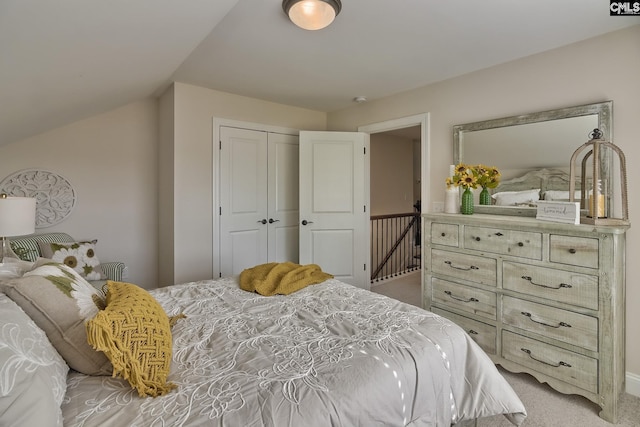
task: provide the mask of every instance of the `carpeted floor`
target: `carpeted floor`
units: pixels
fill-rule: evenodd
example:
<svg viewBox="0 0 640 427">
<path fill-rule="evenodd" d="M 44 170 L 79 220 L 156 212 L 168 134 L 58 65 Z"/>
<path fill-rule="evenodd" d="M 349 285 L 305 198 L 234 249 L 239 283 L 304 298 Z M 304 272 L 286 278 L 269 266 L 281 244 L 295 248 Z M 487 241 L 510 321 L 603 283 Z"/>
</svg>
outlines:
<svg viewBox="0 0 640 427">
<path fill-rule="evenodd" d="M 542 384 L 527 374 L 514 374 L 499 367 L 501 372 L 519 396 L 527 410 L 528 416 L 522 427 L 609 427 L 614 425 L 605 421 L 598 416 L 599 407 L 585 398 L 577 395 L 565 395 L 554 390 L 546 384 Z M 420 307 L 420 272 L 415 272 L 373 285 L 370 290 Z M 626 427 L 640 427 L 640 398 L 623 392 L 619 402 L 619 413 L 617 426 Z M 511 423 L 502 416 L 494 416 L 479 420 L 478 427 L 512 427 Z"/>
</svg>

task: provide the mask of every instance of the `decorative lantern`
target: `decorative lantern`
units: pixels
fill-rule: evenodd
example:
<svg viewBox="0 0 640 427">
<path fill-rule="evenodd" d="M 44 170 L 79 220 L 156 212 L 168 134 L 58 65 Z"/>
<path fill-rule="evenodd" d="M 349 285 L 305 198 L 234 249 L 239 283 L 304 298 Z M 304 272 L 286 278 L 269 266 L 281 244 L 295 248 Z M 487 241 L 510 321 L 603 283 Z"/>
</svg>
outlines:
<svg viewBox="0 0 640 427">
<path fill-rule="evenodd" d="M 571 156 L 569 197 L 571 202 L 575 201 L 576 171 L 576 161 L 580 153 L 590 148 L 582 159 L 580 180 L 581 184 L 580 195 L 581 193 L 580 208 L 587 211 L 587 215 L 581 217 L 581 223 L 599 225 L 628 225 L 627 181 L 626 174 L 626 160 L 623 152 L 612 142 L 603 140 L 603 133 L 598 129 L 594 129 L 589 135 L 591 139 L 577 149 Z M 613 178 L 606 172 L 603 177 L 602 169 L 604 163 L 606 171 L 609 171 L 608 152 L 606 156 L 601 150 L 606 147 L 618 155 L 620 175 L 619 183 L 622 206 L 622 218 L 613 217 L 614 213 L 611 203 L 614 195 L 611 190 L 615 187 L 608 179 Z M 590 185 L 588 187 L 587 170 L 587 162 L 591 156 L 593 166 Z"/>
</svg>

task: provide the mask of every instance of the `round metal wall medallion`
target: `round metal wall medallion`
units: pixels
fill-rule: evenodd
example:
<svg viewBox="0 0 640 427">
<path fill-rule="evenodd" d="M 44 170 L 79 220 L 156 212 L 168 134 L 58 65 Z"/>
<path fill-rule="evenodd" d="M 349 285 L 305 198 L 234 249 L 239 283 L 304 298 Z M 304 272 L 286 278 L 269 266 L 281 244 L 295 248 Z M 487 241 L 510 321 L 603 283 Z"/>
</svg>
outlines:
<svg viewBox="0 0 640 427">
<path fill-rule="evenodd" d="M 70 215 L 76 203 L 76 194 L 70 182 L 65 178 L 55 173 L 38 169 L 29 169 L 20 171 L 6 177 L 0 184 L 0 192 L 17 197 L 34 197 L 36 201 L 36 228 L 45 228 L 60 223 Z"/>
</svg>

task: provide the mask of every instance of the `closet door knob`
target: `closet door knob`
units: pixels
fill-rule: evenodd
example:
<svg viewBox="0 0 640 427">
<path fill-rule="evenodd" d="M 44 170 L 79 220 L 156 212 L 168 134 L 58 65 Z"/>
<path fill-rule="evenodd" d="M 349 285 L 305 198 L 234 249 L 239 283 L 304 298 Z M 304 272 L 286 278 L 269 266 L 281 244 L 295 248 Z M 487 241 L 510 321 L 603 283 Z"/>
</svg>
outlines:
<svg viewBox="0 0 640 427">
<path fill-rule="evenodd" d="M 270 223 L 268 224 L 272 224 L 276 222 L 279 222 L 279 220 L 275 220 L 272 218 L 270 218 L 268 222 Z"/>
<path fill-rule="evenodd" d="M 265 219 L 263 219 L 256 222 L 263 224 L 267 224 L 267 220 Z"/>
<path fill-rule="evenodd" d="M 314 222 L 312 221 L 302 220 L 301 224 L 304 225 L 311 224 Z"/>
</svg>

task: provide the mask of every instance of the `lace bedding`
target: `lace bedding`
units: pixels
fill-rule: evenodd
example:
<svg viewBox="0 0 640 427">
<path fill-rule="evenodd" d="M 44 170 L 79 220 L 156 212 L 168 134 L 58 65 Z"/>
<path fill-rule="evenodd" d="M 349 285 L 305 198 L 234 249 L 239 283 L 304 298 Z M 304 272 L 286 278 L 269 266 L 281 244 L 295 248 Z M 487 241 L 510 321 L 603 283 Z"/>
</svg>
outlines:
<svg viewBox="0 0 640 427">
<path fill-rule="evenodd" d="M 273 426 L 309 427 L 346 426 L 447 426 L 463 420 L 504 413 L 517 426 L 527 417 L 522 403 L 485 354 L 461 329 L 448 320 L 413 306 L 345 284 L 333 279 L 307 287 L 291 295 L 265 297 L 241 290 L 233 277 L 219 280 L 189 283 L 150 291 L 170 316 L 183 312 L 187 315 L 173 327 L 174 352 L 169 379 L 179 386 L 167 395 L 155 398 L 141 398 L 124 380 L 70 373 L 62 409 L 65 426 Z"/>
</svg>

